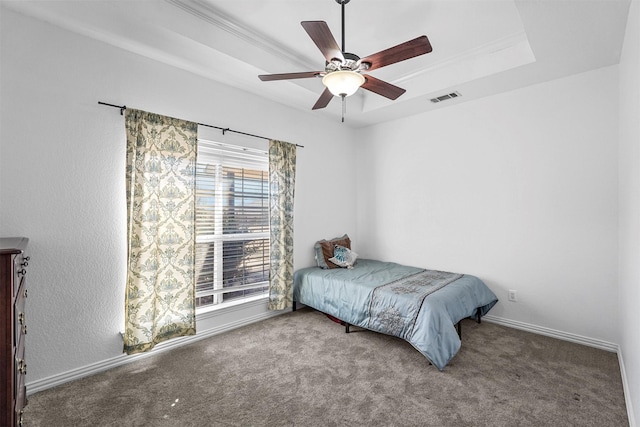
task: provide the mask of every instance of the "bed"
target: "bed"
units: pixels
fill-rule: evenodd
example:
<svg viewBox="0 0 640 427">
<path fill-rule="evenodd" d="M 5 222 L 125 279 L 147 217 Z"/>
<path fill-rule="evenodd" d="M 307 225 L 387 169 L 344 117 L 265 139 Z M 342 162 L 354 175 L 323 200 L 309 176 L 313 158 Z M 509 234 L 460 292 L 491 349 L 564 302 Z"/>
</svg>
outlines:
<svg viewBox="0 0 640 427">
<path fill-rule="evenodd" d="M 348 333 L 350 324 L 374 331 L 399 337 L 407 341 L 441 371 L 461 348 L 461 339 L 459 326 L 462 319 L 474 317 L 479 321 L 498 301 L 496 295 L 476 276 L 423 269 L 399 264 L 368 259 L 359 259 L 351 268 L 330 268 L 310 267 L 295 271 L 293 297 L 295 303 L 300 303 L 332 316 L 345 323 Z"/>
</svg>

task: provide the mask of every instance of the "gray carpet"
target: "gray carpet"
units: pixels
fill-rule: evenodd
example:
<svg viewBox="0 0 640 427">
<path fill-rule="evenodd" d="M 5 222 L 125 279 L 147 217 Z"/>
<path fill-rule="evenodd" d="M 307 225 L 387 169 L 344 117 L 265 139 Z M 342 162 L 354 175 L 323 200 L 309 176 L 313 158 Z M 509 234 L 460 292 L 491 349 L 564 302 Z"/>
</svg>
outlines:
<svg viewBox="0 0 640 427">
<path fill-rule="evenodd" d="M 617 355 L 612 353 L 484 322 L 479 325 L 470 320 L 463 321 L 463 343 L 460 351 L 443 372 L 439 371 L 409 344 L 399 339 L 356 328 L 348 335 L 343 328 L 316 311 L 304 309 L 247 326 L 31 396 L 25 414 L 25 427 L 78 426 L 592 426 L 628 426 Z"/>
</svg>

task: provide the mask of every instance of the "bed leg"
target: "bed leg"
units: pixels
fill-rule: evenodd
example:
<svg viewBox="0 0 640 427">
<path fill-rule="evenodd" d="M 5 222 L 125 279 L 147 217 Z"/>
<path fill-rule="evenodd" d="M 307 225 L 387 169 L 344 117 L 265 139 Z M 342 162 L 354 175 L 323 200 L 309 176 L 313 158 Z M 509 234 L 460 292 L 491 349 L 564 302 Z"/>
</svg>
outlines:
<svg viewBox="0 0 640 427">
<path fill-rule="evenodd" d="M 296 312 L 295 311 L 297 310 L 296 301 L 293 301 L 292 306 L 292 311 Z"/>
<path fill-rule="evenodd" d="M 482 308 L 478 307 L 477 312 L 477 323 L 480 324 L 481 322 L 482 313 L 481 315 L 481 309 Z"/>
<path fill-rule="evenodd" d="M 460 339 L 461 341 L 462 337 L 461 322 L 460 320 L 456 325 L 457 332 Z"/>
<path fill-rule="evenodd" d="M 345 333 L 350 333 L 350 324 L 348 322 L 344 322 L 345 326 Z"/>
</svg>

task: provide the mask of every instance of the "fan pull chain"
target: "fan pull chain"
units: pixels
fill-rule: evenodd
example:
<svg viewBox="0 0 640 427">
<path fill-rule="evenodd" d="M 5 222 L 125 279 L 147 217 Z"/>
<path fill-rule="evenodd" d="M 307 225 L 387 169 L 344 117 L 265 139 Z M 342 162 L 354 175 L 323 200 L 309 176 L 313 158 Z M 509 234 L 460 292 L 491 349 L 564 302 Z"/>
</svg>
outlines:
<svg viewBox="0 0 640 427">
<path fill-rule="evenodd" d="M 341 95 L 342 101 L 342 123 L 344 123 L 344 120 L 346 112 L 346 97 L 345 95 Z"/>
</svg>

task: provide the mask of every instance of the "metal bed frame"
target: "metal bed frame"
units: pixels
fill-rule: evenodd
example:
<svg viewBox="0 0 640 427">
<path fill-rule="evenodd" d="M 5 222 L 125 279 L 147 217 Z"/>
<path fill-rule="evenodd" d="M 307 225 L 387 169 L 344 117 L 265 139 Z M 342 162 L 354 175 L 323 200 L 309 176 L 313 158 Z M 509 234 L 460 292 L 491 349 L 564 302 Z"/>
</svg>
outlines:
<svg viewBox="0 0 640 427">
<path fill-rule="evenodd" d="M 455 326 L 457 333 L 460 339 L 462 339 L 462 326 L 461 321 L 458 321 Z M 476 322 L 479 324 L 481 323 L 482 314 L 481 307 L 478 307 L 477 310 Z M 341 325 L 345 326 L 345 333 L 350 333 L 350 326 L 353 326 L 346 322 L 341 320 L 340 323 Z M 294 313 L 297 309 L 297 305 L 296 301 L 293 301 L 292 310 Z"/>
</svg>

